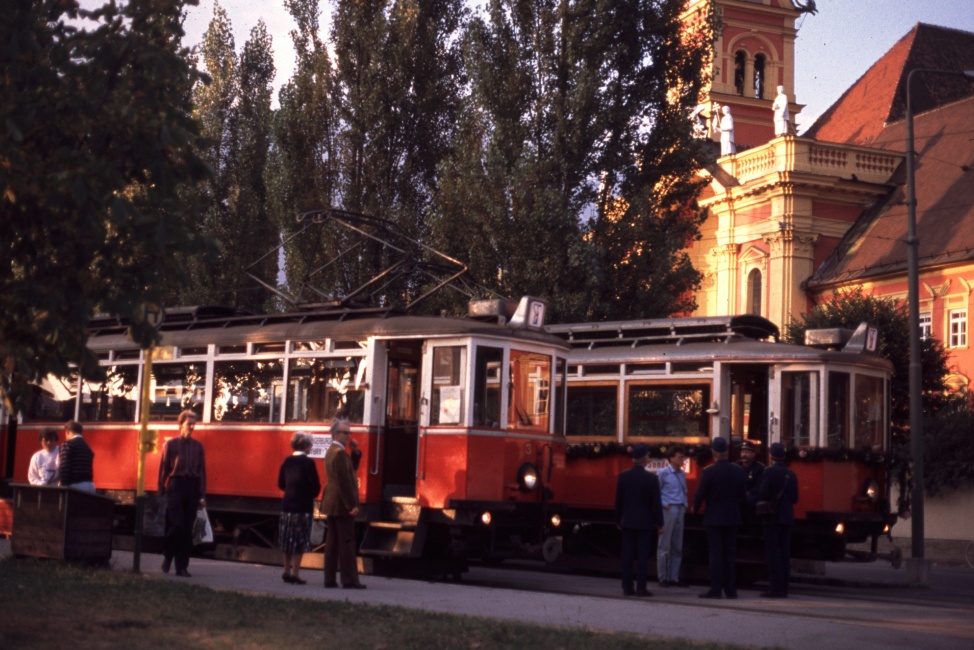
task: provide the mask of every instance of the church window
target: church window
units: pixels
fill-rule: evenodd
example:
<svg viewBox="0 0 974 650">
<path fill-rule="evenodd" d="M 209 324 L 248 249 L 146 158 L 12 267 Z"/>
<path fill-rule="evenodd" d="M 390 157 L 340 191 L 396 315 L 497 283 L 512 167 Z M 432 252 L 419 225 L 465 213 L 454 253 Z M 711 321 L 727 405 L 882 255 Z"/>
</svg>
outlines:
<svg viewBox="0 0 974 650">
<path fill-rule="evenodd" d="M 744 51 L 739 51 L 735 53 L 734 80 L 735 86 L 738 96 L 744 96 L 745 80 L 745 69 L 746 55 Z"/>
<path fill-rule="evenodd" d="M 746 305 L 747 313 L 757 315 L 761 315 L 762 272 L 758 269 L 753 269 L 748 273 L 747 280 L 747 296 Z"/>
<path fill-rule="evenodd" d="M 759 99 L 764 99 L 765 75 L 765 63 L 766 59 L 763 54 L 756 54 L 754 61 L 754 96 Z"/>
</svg>

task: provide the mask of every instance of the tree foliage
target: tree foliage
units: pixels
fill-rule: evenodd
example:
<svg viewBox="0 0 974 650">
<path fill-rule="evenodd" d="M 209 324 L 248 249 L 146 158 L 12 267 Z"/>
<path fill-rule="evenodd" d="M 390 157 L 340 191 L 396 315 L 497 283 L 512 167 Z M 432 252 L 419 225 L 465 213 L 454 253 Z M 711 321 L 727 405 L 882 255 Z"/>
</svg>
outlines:
<svg viewBox="0 0 974 650">
<path fill-rule="evenodd" d="M 786 329 L 784 338 L 789 342 L 804 344 L 805 331 L 809 329 L 837 327 L 853 329 L 864 321 L 874 325 L 879 329 L 878 353 L 891 361 L 894 367 L 891 383 L 891 425 L 894 443 L 906 446 L 909 442 L 909 322 L 906 304 L 888 298 L 882 298 L 865 294 L 860 287 L 830 295 L 829 299 L 802 316 L 800 321 L 791 323 Z M 926 417 L 936 416 L 947 404 L 948 389 L 947 384 L 949 354 L 940 342 L 934 339 L 922 340 L 921 355 L 922 393 L 923 410 Z"/>
<path fill-rule="evenodd" d="M 84 376 L 98 376 L 97 361 L 86 348 L 86 326 L 96 310 L 126 316 L 145 300 L 157 301 L 164 284 L 180 272 L 171 262 L 175 251 L 202 251 L 205 242 L 191 226 L 193 207 L 177 195 L 179 186 L 206 178 L 206 167 L 196 154 L 198 131 L 191 114 L 190 88 L 199 75 L 187 64 L 187 52 L 180 49 L 182 0 L 131 0 L 89 11 L 59 0 L 39 0 L 8 5 L 1 24 L 0 124 L 5 136 L 0 141 L 0 217 L 4 225 L 0 271 L 0 392 L 7 407 L 16 412 L 28 393 L 27 384 L 51 373 L 65 377 L 75 364 Z"/>
</svg>

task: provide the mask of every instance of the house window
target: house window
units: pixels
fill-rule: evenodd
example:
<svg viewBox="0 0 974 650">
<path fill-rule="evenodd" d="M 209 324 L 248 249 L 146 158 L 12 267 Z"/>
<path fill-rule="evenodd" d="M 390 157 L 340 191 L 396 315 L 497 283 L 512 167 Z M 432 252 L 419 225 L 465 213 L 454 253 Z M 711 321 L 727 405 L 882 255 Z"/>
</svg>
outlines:
<svg viewBox="0 0 974 650">
<path fill-rule="evenodd" d="M 922 340 L 930 339 L 932 334 L 932 316 L 930 312 L 919 314 L 919 322 L 920 336 Z"/>
<path fill-rule="evenodd" d="M 949 317 L 949 347 L 954 348 L 967 347 L 967 309 L 950 310 Z"/>
<path fill-rule="evenodd" d="M 744 95 L 745 79 L 745 69 L 746 55 L 744 51 L 739 51 L 735 53 L 734 82 L 737 93 L 740 97 Z"/>
<path fill-rule="evenodd" d="M 756 54 L 754 61 L 754 94 L 755 98 L 762 99 L 764 98 L 765 75 L 765 63 L 766 57 L 762 54 Z"/>
<path fill-rule="evenodd" d="M 762 302 L 761 301 L 762 279 L 762 272 L 758 269 L 753 269 L 748 273 L 747 280 L 747 294 L 746 309 L 749 314 L 761 315 Z"/>
</svg>

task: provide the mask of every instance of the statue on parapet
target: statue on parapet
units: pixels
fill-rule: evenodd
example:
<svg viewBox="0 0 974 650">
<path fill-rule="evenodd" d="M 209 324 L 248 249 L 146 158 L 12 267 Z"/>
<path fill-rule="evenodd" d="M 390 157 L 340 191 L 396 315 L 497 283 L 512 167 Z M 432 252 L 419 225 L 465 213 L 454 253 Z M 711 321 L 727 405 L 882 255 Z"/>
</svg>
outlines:
<svg viewBox="0 0 974 650">
<path fill-rule="evenodd" d="M 719 133 L 721 146 L 721 157 L 737 153 L 734 138 L 734 122 L 731 112 L 731 107 L 726 105 L 721 107 L 716 103 L 714 104 L 712 128 L 715 135 Z"/>
<path fill-rule="evenodd" d="M 775 137 L 788 135 L 790 127 L 789 122 L 789 113 L 788 100 L 784 86 L 779 85 L 777 88 L 777 94 L 772 105 L 774 116 L 774 121 Z"/>
</svg>

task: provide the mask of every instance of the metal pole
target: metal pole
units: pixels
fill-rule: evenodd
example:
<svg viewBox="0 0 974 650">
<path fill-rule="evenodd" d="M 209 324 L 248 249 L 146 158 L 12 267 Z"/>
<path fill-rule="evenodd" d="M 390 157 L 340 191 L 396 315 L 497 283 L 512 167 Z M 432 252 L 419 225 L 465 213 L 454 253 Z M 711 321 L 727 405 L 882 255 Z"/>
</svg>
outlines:
<svg viewBox="0 0 974 650">
<path fill-rule="evenodd" d="M 924 444 L 922 426 L 922 385 L 919 319 L 919 299 L 918 240 L 916 233 L 915 162 L 913 114 L 911 99 L 911 84 L 914 73 L 921 71 L 914 69 L 908 74 L 906 85 L 906 143 L 908 232 L 907 239 L 909 327 L 910 331 L 909 394 L 911 453 L 913 464 L 913 484 L 911 514 L 912 558 L 924 559 L 924 485 L 923 458 Z"/>
<path fill-rule="evenodd" d="M 145 350 L 145 359 L 142 382 L 140 416 L 141 424 L 138 441 L 137 489 L 135 502 L 136 510 L 134 537 L 133 572 L 140 573 L 140 562 L 145 503 L 145 459 L 149 438 L 148 426 L 150 403 L 150 383 L 152 374 L 152 360 L 154 347 L 150 347 Z"/>
</svg>

